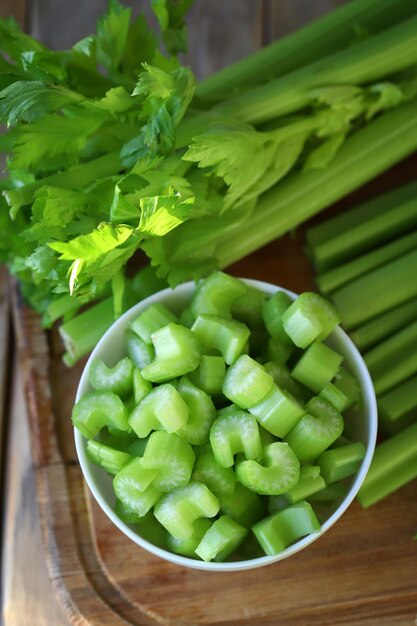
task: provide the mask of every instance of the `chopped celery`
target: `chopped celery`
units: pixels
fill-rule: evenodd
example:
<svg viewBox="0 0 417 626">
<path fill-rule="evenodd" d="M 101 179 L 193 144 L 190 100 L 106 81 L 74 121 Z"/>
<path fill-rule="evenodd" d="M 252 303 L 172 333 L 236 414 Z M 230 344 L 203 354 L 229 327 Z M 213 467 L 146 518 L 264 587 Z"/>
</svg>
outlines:
<svg viewBox="0 0 417 626">
<path fill-rule="evenodd" d="M 113 448 L 93 439 L 88 439 L 86 449 L 88 458 L 94 463 L 102 467 L 109 473 L 115 475 L 133 458 L 127 453 Z"/>
<path fill-rule="evenodd" d="M 212 523 L 209 519 L 201 518 L 194 521 L 192 535 L 187 539 L 181 539 L 174 537 L 170 534 L 168 534 L 167 541 L 168 548 L 173 552 L 192 558 L 196 558 L 195 551 L 201 540 L 210 527 Z"/>
<path fill-rule="evenodd" d="M 139 515 L 130 509 L 117 498 L 114 506 L 114 510 L 117 516 L 123 521 L 128 524 L 137 524 L 140 519 L 141 519 Z"/>
<path fill-rule="evenodd" d="M 291 373 L 294 378 L 314 392 L 319 393 L 328 382 L 334 378 L 343 359 L 343 357 L 328 346 L 318 341 L 314 341 L 306 350 L 296 364 Z"/>
<path fill-rule="evenodd" d="M 325 487 L 326 485 L 324 478 L 320 474 L 320 468 L 317 466 L 302 466 L 300 469 L 300 475 L 297 484 L 287 491 L 283 497 L 288 503 L 293 504 L 305 500 Z"/>
<path fill-rule="evenodd" d="M 243 323 L 217 316 L 204 314 L 197 317 L 191 329 L 204 346 L 218 349 L 223 356 L 225 361 L 228 365 L 233 364 L 242 353 L 249 338 L 250 332 L 247 326 Z"/>
<path fill-rule="evenodd" d="M 133 366 L 132 361 L 127 357 L 122 358 L 114 367 L 107 367 L 101 359 L 97 358 L 92 361 L 89 370 L 89 381 L 92 387 L 96 390 L 103 390 L 110 391 L 120 396 L 127 396 L 132 389 L 133 377 Z"/>
<path fill-rule="evenodd" d="M 306 405 L 307 413 L 301 418 L 293 429 L 286 435 L 285 440 L 292 448 L 301 463 L 309 463 L 313 461 L 337 439 L 342 434 L 344 425 L 342 416 L 332 405 L 318 397 L 313 397 Z"/>
<path fill-rule="evenodd" d="M 153 345 L 146 342 L 130 329 L 128 329 L 125 334 L 126 346 L 127 354 L 136 367 L 141 369 L 150 364 L 155 357 L 155 353 Z"/>
<path fill-rule="evenodd" d="M 190 479 L 195 459 L 195 454 L 191 446 L 182 438 L 176 434 L 163 431 L 156 431 L 151 434 L 142 458 L 140 463 L 145 469 L 156 470 L 157 474 L 153 480 L 153 486 L 163 492 L 168 492 L 186 486 Z"/>
<path fill-rule="evenodd" d="M 182 377 L 178 383 L 177 390 L 189 408 L 190 413 L 187 423 L 178 430 L 178 434 L 191 444 L 196 445 L 201 445 L 208 442 L 210 429 L 216 415 L 215 407 L 210 396 L 196 386 L 186 377 Z"/>
<path fill-rule="evenodd" d="M 318 294 L 314 293 L 306 292 L 297 297 L 297 298 L 282 315 L 284 329 L 297 347 L 306 348 L 315 340 L 324 340 L 333 330 L 340 321 L 338 314 L 332 305 Z"/>
<path fill-rule="evenodd" d="M 249 529 L 255 522 L 262 518 L 265 512 L 265 508 L 262 500 L 259 495 L 237 482 L 233 494 L 229 495 L 223 494 L 219 495 L 220 505 L 220 510 L 227 515 L 235 520 L 244 527 Z"/>
<path fill-rule="evenodd" d="M 303 501 L 277 512 L 270 516 L 256 523 L 252 529 L 257 539 L 261 545 L 265 553 L 270 556 L 277 554 L 300 538 L 320 530 L 320 525 L 310 504 Z"/>
<path fill-rule="evenodd" d="M 200 282 L 193 294 L 191 302 L 191 310 L 195 318 L 202 314 L 215 315 L 227 318 L 231 318 L 231 308 L 234 301 L 238 298 L 244 295 L 247 291 L 245 284 L 240 280 L 222 272 L 218 271 L 210 274 L 207 278 Z"/>
<path fill-rule="evenodd" d="M 417 477 L 417 422 L 377 445 L 369 471 L 358 493 L 358 500 L 363 507 L 368 507 L 385 497 L 411 480 Z"/>
<path fill-rule="evenodd" d="M 267 346 L 265 357 L 268 361 L 275 361 L 281 363 L 285 363 L 289 359 L 293 352 L 294 346 L 293 344 L 283 342 L 282 340 L 270 337 L 268 341 Z"/>
<path fill-rule="evenodd" d="M 234 463 L 234 455 L 241 452 L 245 455 L 246 459 L 256 460 L 260 460 L 262 456 L 262 446 L 258 426 L 255 418 L 243 411 L 237 411 L 235 412 L 217 417 L 212 426 L 210 432 L 210 442 L 212 450 L 217 462 L 223 467 L 231 467 Z"/>
<path fill-rule="evenodd" d="M 300 463 L 288 444 L 281 442 L 275 442 L 265 446 L 263 453 L 263 465 L 253 460 L 249 460 L 238 462 L 236 468 L 236 475 L 239 482 L 249 489 L 263 495 L 278 495 L 284 493 L 296 485 L 299 479 L 299 474 Z"/>
<path fill-rule="evenodd" d="M 146 379 L 152 382 L 162 382 L 188 373 L 194 370 L 198 367 L 201 356 L 201 347 L 195 335 L 191 330 L 176 323 L 169 323 L 169 324 L 152 333 L 152 340 L 155 350 L 155 359 L 148 365 L 142 369 L 142 376 Z"/>
<path fill-rule="evenodd" d="M 318 396 L 331 404 L 340 412 L 342 412 L 359 401 L 360 397 L 360 388 L 358 383 L 348 371 L 341 366 L 336 374 L 335 378 L 330 383 L 326 384 L 320 392 Z"/>
<path fill-rule="evenodd" d="M 269 432 L 278 437 L 284 437 L 296 424 L 306 412 L 302 405 L 289 393 L 279 388 L 277 385 L 273 384 L 271 388 L 261 401 L 249 408 L 249 412 L 256 417 L 259 423 Z"/>
<path fill-rule="evenodd" d="M 109 391 L 94 391 L 86 394 L 74 405 L 71 418 L 74 425 L 86 438 L 94 438 L 104 426 L 112 425 L 123 431 L 130 431 L 129 421 L 128 423 L 126 408 L 120 398 L 115 394 Z"/>
<path fill-rule="evenodd" d="M 179 393 L 172 384 L 164 384 L 153 389 L 150 393 L 146 395 L 133 411 L 129 417 L 129 424 L 139 438 L 146 437 L 153 430 L 165 430 L 168 432 L 174 432 L 185 426 L 189 417 L 189 408 Z"/>
<path fill-rule="evenodd" d="M 144 379 L 139 368 L 135 368 L 133 371 L 133 383 L 134 401 L 137 405 L 145 396 L 151 392 L 153 388 L 151 383 Z"/>
<path fill-rule="evenodd" d="M 178 539 L 186 540 L 191 538 L 193 534 L 193 525 L 196 520 L 200 518 L 210 518 L 215 516 L 219 509 L 219 501 L 209 489 L 202 483 L 192 481 L 185 487 L 164 495 L 157 503 L 154 510 L 154 514 L 157 519 L 168 531 L 172 536 Z"/>
<path fill-rule="evenodd" d="M 396 331 L 400 330 L 417 318 L 417 297 L 395 308 L 387 311 L 354 329 L 350 334 L 357 347 L 362 351 L 367 350 Z"/>
<path fill-rule="evenodd" d="M 302 401 L 308 400 L 311 396 L 311 392 L 292 377 L 289 368 L 283 363 L 273 360 L 264 364 L 265 369 L 272 377 L 276 385 L 281 389 L 288 392 L 296 398 Z"/>
<path fill-rule="evenodd" d="M 144 468 L 141 463 L 141 459 L 137 458 L 129 462 L 113 479 L 113 487 L 117 498 L 122 502 L 125 507 L 134 512 L 141 517 L 145 515 L 155 504 L 159 500 L 161 493 L 152 483 L 157 474 L 157 471 Z"/>
<path fill-rule="evenodd" d="M 285 344 L 292 344 L 291 340 L 284 329 L 283 325 L 282 316 L 292 303 L 293 299 L 283 291 L 278 291 L 263 302 L 262 311 L 262 316 L 267 330 L 272 338 L 280 340 Z"/>
<path fill-rule="evenodd" d="M 236 487 L 236 477 L 235 473 L 231 467 L 222 467 L 217 461 L 210 447 L 208 449 L 201 452 L 197 457 L 193 470 L 192 479 L 199 482 L 206 484 L 211 491 L 220 498 L 225 495 L 232 495 Z"/>
<path fill-rule="evenodd" d="M 233 301 L 231 310 L 233 319 L 235 319 L 244 323 L 252 330 L 260 328 L 263 326 L 262 312 L 262 305 L 266 298 L 266 294 L 258 289 L 247 285 L 245 293 L 237 298 Z"/>
<path fill-rule="evenodd" d="M 245 409 L 254 405 L 262 399 L 267 394 L 273 383 L 272 378 L 259 363 L 247 355 L 242 355 L 237 360 L 227 371 L 223 384 L 223 393 L 228 399 L 241 408 Z"/>
<path fill-rule="evenodd" d="M 171 323 L 175 323 L 178 321 L 176 316 L 164 305 L 160 303 L 156 303 L 151 305 L 136 318 L 130 325 L 131 330 L 137 334 L 146 343 L 151 343 L 151 337 L 154 332 L 166 326 Z"/>
<path fill-rule="evenodd" d="M 212 561 L 210 560 L 222 561 L 232 554 L 243 540 L 247 534 L 247 530 L 230 517 L 223 515 L 219 519 L 215 520 L 202 538 L 194 552 L 204 561 Z"/>
<path fill-rule="evenodd" d="M 222 356 L 203 355 L 203 353 L 198 368 L 189 374 L 190 380 L 207 394 L 216 396 L 221 394 L 223 381 L 226 373 L 226 364 Z"/>
<path fill-rule="evenodd" d="M 321 473 L 327 484 L 336 482 L 354 474 L 359 468 L 361 462 L 365 455 L 365 447 L 360 441 L 324 451 L 315 461 L 320 468 Z"/>
<path fill-rule="evenodd" d="M 308 499 L 313 502 L 334 503 L 345 496 L 348 489 L 347 485 L 341 482 L 337 482 L 330 485 L 326 485 L 320 490 L 310 495 Z"/>
</svg>

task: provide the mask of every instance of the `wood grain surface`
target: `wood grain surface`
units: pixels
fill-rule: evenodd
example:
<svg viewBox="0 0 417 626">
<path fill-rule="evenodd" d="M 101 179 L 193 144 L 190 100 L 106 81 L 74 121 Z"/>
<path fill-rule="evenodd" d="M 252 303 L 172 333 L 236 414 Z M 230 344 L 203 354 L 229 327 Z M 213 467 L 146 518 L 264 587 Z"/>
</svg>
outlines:
<svg viewBox="0 0 417 626">
<path fill-rule="evenodd" d="M 412 538 L 417 528 L 417 488 L 416 481 L 366 512 L 355 503 L 336 526 L 312 547 L 285 562 L 253 572 L 209 575 L 164 563 L 129 542 L 103 515 L 86 490 L 76 460 L 69 414 L 83 363 L 69 372 L 60 360 L 62 348 L 55 332 L 46 335 L 41 329 L 38 317 L 15 300 L 15 327 L 19 335 L 20 361 L 9 367 L 13 372 L 7 447 L 8 452 L 2 566 L 2 622 L 6 626 L 105 626 L 138 625 L 207 626 L 273 625 L 320 626 L 343 624 L 353 626 L 414 626 L 417 618 L 417 543 Z M 201 77 L 340 4 L 342 0 L 197 0 L 190 20 L 190 64 Z M 15 13 L 41 41 L 56 47 L 68 46 L 92 30 L 96 18 L 105 6 L 104 0 L 91 0 L 82 3 L 72 0 L 0 0 L 0 14 Z M 302 231 L 295 236 L 288 235 L 231 268 L 234 274 L 274 282 L 299 292 L 312 286 L 312 274 L 302 254 Z M 340 204 L 339 208 L 411 179 L 415 175 L 416 159 L 405 162 Z M 135 10 L 146 1 L 129 0 Z"/>
</svg>

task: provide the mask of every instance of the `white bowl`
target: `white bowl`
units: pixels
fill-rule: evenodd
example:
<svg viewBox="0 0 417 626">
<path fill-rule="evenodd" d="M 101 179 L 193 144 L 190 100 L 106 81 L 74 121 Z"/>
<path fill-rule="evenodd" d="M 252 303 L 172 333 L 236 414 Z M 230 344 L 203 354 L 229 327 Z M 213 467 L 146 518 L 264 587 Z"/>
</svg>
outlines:
<svg viewBox="0 0 417 626">
<path fill-rule="evenodd" d="M 115 525 L 127 536 L 142 548 L 162 558 L 175 564 L 206 571 L 236 571 L 260 567 L 285 559 L 306 547 L 321 537 L 344 513 L 355 497 L 368 471 L 375 447 L 377 428 L 377 412 L 375 394 L 370 376 L 362 357 L 353 343 L 344 331 L 337 327 L 330 337 L 328 342 L 344 356 L 344 365 L 356 378 L 360 384 L 362 395 L 362 404 L 360 410 L 352 411 L 350 417 L 353 422 L 355 440 L 362 441 L 367 451 L 358 472 L 351 478 L 349 487 L 345 496 L 330 513 L 328 518 L 323 522 L 319 531 L 300 540 L 276 555 L 230 562 L 204 562 L 175 554 L 154 545 L 141 537 L 132 526 L 122 521 L 113 510 L 115 496 L 112 486 L 112 477 L 88 459 L 86 451 L 86 440 L 82 434 L 75 429 L 75 442 L 80 465 L 85 479 L 94 497 L 102 509 Z M 195 287 L 193 281 L 181 285 L 174 289 L 166 289 L 151 296 L 134 306 L 114 322 L 100 340 L 91 355 L 82 374 L 76 394 L 76 401 L 92 389 L 88 381 L 90 367 L 93 359 L 99 357 L 110 367 L 125 355 L 124 334 L 130 323 L 145 309 L 150 305 L 159 302 L 163 303 L 175 312 L 179 312 L 190 300 Z M 266 282 L 244 279 L 246 283 L 268 294 L 272 294 L 279 290 L 283 290 L 295 299 L 296 294 Z"/>
</svg>

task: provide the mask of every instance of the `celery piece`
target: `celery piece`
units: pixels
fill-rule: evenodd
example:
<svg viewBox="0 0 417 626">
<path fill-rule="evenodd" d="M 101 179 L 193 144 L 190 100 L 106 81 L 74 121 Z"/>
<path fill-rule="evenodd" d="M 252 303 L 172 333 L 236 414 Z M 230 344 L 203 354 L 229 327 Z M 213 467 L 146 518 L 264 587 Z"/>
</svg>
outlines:
<svg viewBox="0 0 417 626">
<path fill-rule="evenodd" d="M 358 403 L 361 394 L 359 384 L 347 370 L 341 366 L 332 382 L 326 384 L 320 392 L 318 396 L 331 404 L 341 413 L 349 407 Z"/>
<path fill-rule="evenodd" d="M 310 391 L 292 377 L 289 368 L 283 363 L 273 360 L 263 364 L 265 369 L 272 377 L 275 383 L 281 390 L 289 392 L 289 393 L 300 401 L 307 401 L 312 395 Z"/>
<path fill-rule="evenodd" d="M 206 393 L 212 396 L 220 395 L 222 392 L 222 386 L 226 371 L 226 365 L 223 357 L 219 356 L 204 355 L 204 353 L 201 358 L 200 363 L 196 370 L 190 373 L 189 377 L 192 382 Z"/>
<path fill-rule="evenodd" d="M 178 383 L 177 390 L 189 408 L 190 413 L 187 423 L 178 430 L 178 434 L 192 445 L 201 445 L 208 442 L 210 428 L 216 416 L 216 409 L 210 396 L 196 386 L 186 377 L 182 377 Z"/>
<path fill-rule="evenodd" d="M 152 483 L 157 474 L 156 470 L 145 469 L 142 465 L 140 457 L 129 462 L 113 479 L 113 486 L 116 496 L 123 504 L 127 508 L 141 517 L 145 515 L 155 504 L 161 496 L 161 492 L 154 487 Z"/>
<path fill-rule="evenodd" d="M 192 558 L 196 558 L 195 551 L 201 540 L 210 527 L 212 523 L 209 519 L 202 518 L 196 520 L 193 524 L 193 534 L 187 539 L 182 539 L 176 538 L 169 534 L 167 538 L 167 547 L 173 552 Z"/>
<path fill-rule="evenodd" d="M 280 552 L 297 540 L 320 530 L 320 525 L 310 504 L 304 501 L 302 501 L 277 512 L 270 516 L 256 523 L 252 528 L 252 530 L 267 556 L 272 556 Z"/>
<path fill-rule="evenodd" d="M 163 384 L 153 389 L 150 393 L 146 395 L 133 411 L 129 417 L 129 424 L 138 437 L 142 438 L 148 436 L 151 430 L 165 430 L 168 432 L 174 432 L 185 426 L 189 417 L 189 408 L 179 393 L 172 384 Z"/>
<path fill-rule="evenodd" d="M 314 254 L 316 261 L 320 267 L 334 267 L 377 246 L 391 241 L 397 236 L 408 232 L 417 225 L 417 200 L 413 198 L 399 205 L 396 204 L 383 212 L 352 226 L 333 238 L 329 239 L 315 247 Z M 364 273 L 369 268 L 364 267 Z"/>
<path fill-rule="evenodd" d="M 416 248 L 417 244 L 417 232 L 413 232 L 390 243 L 387 243 L 378 248 L 351 260 L 328 271 L 320 275 L 316 278 L 316 282 L 322 294 L 328 294 L 351 280 L 392 260 Z"/>
<path fill-rule="evenodd" d="M 296 424 L 306 412 L 302 405 L 288 392 L 281 389 L 274 383 L 271 388 L 261 401 L 251 407 L 249 411 L 267 431 L 278 437 L 284 437 Z"/>
<path fill-rule="evenodd" d="M 357 347 L 362 351 L 367 350 L 387 337 L 397 331 L 414 321 L 417 317 L 417 297 L 374 318 L 353 330 L 350 334 Z"/>
<path fill-rule="evenodd" d="M 365 455 L 366 450 L 364 446 L 360 441 L 324 451 L 316 460 L 316 462 L 326 483 L 329 484 L 336 482 L 354 474 L 359 468 L 361 462 Z"/>
<path fill-rule="evenodd" d="M 285 440 L 291 447 L 301 463 L 309 463 L 313 461 L 337 439 L 342 434 L 344 426 L 343 417 L 332 405 L 318 397 L 313 397 L 306 405 L 307 413 L 302 417 L 291 431 L 286 435 Z"/>
<path fill-rule="evenodd" d="M 297 484 L 287 491 L 283 497 L 287 500 L 287 503 L 294 504 L 308 498 L 325 487 L 326 485 L 324 478 L 320 474 L 320 468 L 317 466 L 302 466 L 300 469 L 300 475 Z"/>
<path fill-rule="evenodd" d="M 192 326 L 195 320 L 195 317 L 192 311 L 190 306 L 186 306 L 182 311 L 179 317 L 179 320 L 180 324 L 186 327 L 191 329 Z"/>
<path fill-rule="evenodd" d="M 408 379 L 398 386 L 378 398 L 378 415 L 380 420 L 386 429 L 392 432 L 399 429 L 404 425 L 408 425 L 408 422 L 417 418 L 417 374 Z"/>
<path fill-rule="evenodd" d="M 115 394 L 109 391 L 94 391 L 86 394 L 74 405 L 71 418 L 74 426 L 87 438 L 94 438 L 104 426 L 112 425 L 123 431 L 130 431 L 130 426 L 127 417 L 127 411 L 121 399 Z"/>
<path fill-rule="evenodd" d="M 126 349 L 128 356 L 137 368 L 142 369 L 151 363 L 155 357 L 155 353 L 153 345 L 147 343 L 136 334 L 131 329 L 127 329 L 126 333 L 125 333 Z"/>
<path fill-rule="evenodd" d="M 310 495 L 308 498 L 311 502 L 318 502 L 329 503 L 333 504 L 340 499 L 344 498 L 346 494 L 348 489 L 347 485 L 341 482 L 337 482 L 330 485 L 327 485 L 318 491 Z"/>
<path fill-rule="evenodd" d="M 164 495 L 155 506 L 154 513 L 156 518 L 168 531 L 172 536 L 178 539 L 186 540 L 192 537 L 193 533 L 193 525 L 196 520 L 200 518 L 210 518 L 215 516 L 219 510 L 219 501 L 209 489 L 204 484 L 192 481 L 185 487 Z"/>
<path fill-rule="evenodd" d="M 230 517 L 224 515 L 213 522 L 213 523 L 202 538 L 194 552 L 204 561 L 222 561 L 232 554 L 243 540 L 247 534 L 247 530 Z"/>
<path fill-rule="evenodd" d="M 216 495 L 220 497 L 224 495 L 233 495 L 236 485 L 236 475 L 232 468 L 227 468 L 218 464 L 211 449 L 210 448 L 203 451 L 198 455 L 193 469 L 192 480 L 203 483 Z"/>
<path fill-rule="evenodd" d="M 245 409 L 250 407 L 257 403 L 267 394 L 273 383 L 272 378 L 259 363 L 247 355 L 242 355 L 237 360 L 228 370 L 225 377 L 222 388 L 224 395 L 235 404 L 241 408 Z"/>
<path fill-rule="evenodd" d="M 132 361 L 127 357 L 118 361 L 114 367 L 108 367 L 101 359 L 96 358 L 91 362 L 88 376 L 91 386 L 96 390 L 110 391 L 120 396 L 127 396 L 132 389 L 133 375 L 133 366 Z"/>
<path fill-rule="evenodd" d="M 178 322 L 177 318 L 166 306 L 161 303 L 156 303 L 151 305 L 141 313 L 136 319 L 131 322 L 130 326 L 131 330 L 137 334 L 146 343 L 151 343 L 151 337 L 154 332 L 168 325 L 169 324 Z"/>
<path fill-rule="evenodd" d="M 268 361 L 275 361 L 281 363 L 285 363 L 289 359 L 293 352 L 294 346 L 293 344 L 283 342 L 281 339 L 269 338 L 268 342 L 265 356 Z"/>
<path fill-rule="evenodd" d="M 152 333 L 152 340 L 155 350 L 155 359 L 148 365 L 142 369 L 142 376 L 146 379 L 152 382 L 163 382 L 176 377 L 189 373 L 198 367 L 201 356 L 201 348 L 198 340 L 194 333 L 189 329 L 178 324 L 171 323 Z"/>
<path fill-rule="evenodd" d="M 119 518 L 124 522 L 128 524 L 137 524 L 141 518 L 139 515 L 127 507 L 124 503 L 117 498 L 114 507 L 114 511 Z"/>
<path fill-rule="evenodd" d="M 149 510 L 145 515 L 139 518 L 135 530 L 143 539 L 165 550 L 168 550 L 167 535 L 166 530 L 156 519 L 151 510 Z"/>
<path fill-rule="evenodd" d="M 231 308 L 234 301 L 239 297 L 246 293 L 247 289 L 245 284 L 240 280 L 229 275 L 219 271 L 215 271 L 199 283 L 193 294 L 190 307 L 196 319 L 201 314 L 215 315 L 227 318 L 231 318 Z"/>
<path fill-rule="evenodd" d="M 232 495 L 219 494 L 220 506 L 221 512 L 236 520 L 241 525 L 249 529 L 253 524 L 264 516 L 265 508 L 262 500 L 258 494 L 248 489 L 238 482 Z"/>
<path fill-rule="evenodd" d="M 249 338 L 250 332 L 247 326 L 243 323 L 216 316 L 203 314 L 197 317 L 191 329 L 204 346 L 214 348 L 220 351 L 224 358 L 225 362 L 229 365 L 233 364 L 242 353 Z"/>
<path fill-rule="evenodd" d="M 142 467 L 151 470 L 156 470 L 157 474 L 153 481 L 153 486 L 163 492 L 167 492 L 187 486 L 190 479 L 195 459 L 195 454 L 190 444 L 181 437 L 175 434 L 162 431 L 156 431 L 151 434 L 141 461 Z"/>
<path fill-rule="evenodd" d="M 237 411 L 235 412 L 217 417 L 212 426 L 210 432 L 210 443 L 217 462 L 223 467 L 231 467 L 234 463 L 234 455 L 242 451 L 247 459 L 260 460 L 262 456 L 262 446 L 258 426 L 255 418 L 243 411 Z"/>
<path fill-rule="evenodd" d="M 113 303 L 112 298 L 107 298 L 66 322 L 59 327 L 59 333 L 65 346 L 66 352 L 64 359 L 68 365 L 72 365 L 79 359 L 90 351 L 95 347 L 99 340 L 114 321 Z"/>
<path fill-rule="evenodd" d="M 236 470 L 236 475 L 239 482 L 249 489 L 261 495 L 278 495 L 284 493 L 296 485 L 299 479 L 300 473 L 300 463 L 288 444 L 281 442 L 275 442 L 265 446 L 263 453 L 263 465 L 253 460 L 248 460 L 237 463 Z"/>
<path fill-rule="evenodd" d="M 417 296 L 417 250 L 414 250 L 354 280 L 338 289 L 331 294 L 331 299 L 340 314 L 344 327 L 350 330 L 360 325 L 374 317 L 407 301 Z M 362 306 L 366 296 L 367 307 Z"/>
<path fill-rule="evenodd" d="M 417 477 L 417 422 L 416 422 L 377 445 L 370 468 L 357 496 L 361 505 L 366 508 L 377 502 L 408 482 Z"/>
<path fill-rule="evenodd" d="M 152 391 L 153 387 L 149 381 L 144 379 L 139 368 L 135 368 L 133 371 L 133 383 L 134 401 L 136 405 L 147 395 Z"/>
<path fill-rule="evenodd" d="M 306 350 L 301 357 L 292 370 L 291 376 L 314 392 L 319 393 L 328 382 L 334 378 L 343 359 L 343 357 L 328 346 L 318 341 L 314 341 Z"/>
<path fill-rule="evenodd" d="M 319 294 L 309 292 L 305 292 L 297 297 L 297 298 L 282 315 L 283 325 L 284 329 L 296 346 L 305 349 L 316 339 L 323 340 L 330 334 L 340 321 L 338 314 L 333 306 Z"/>
<path fill-rule="evenodd" d="M 109 473 L 115 475 L 133 458 L 127 453 L 113 448 L 98 441 L 91 439 L 87 440 L 87 455 L 90 461 L 100 466 Z"/>
<path fill-rule="evenodd" d="M 125 451 L 131 455 L 135 457 L 142 457 L 145 450 L 149 439 L 149 437 L 138 439 L 135 434 L 135 440 L 130 443 L 126 446 Z"/>
<path fill-rule="evenodd" d="M 246 284 L 246 292 L 233 301 L 231 311 L 233 318 L 246 324 L 252 331 L 263 327 L 262 306 L 265 299 L 267 297 L 265 293 L 256 288 Z"/>
<path fill-rule="evenodd" d="M 411 324 L 379 344 L 363 356 L 372 378 L 376 394 L 379 395 L 385 393 L 417 372 L 417 358 L 416 354 L 417 340 L 417 320 Z"/>
<path fill-rule="evenodd" d="M 284 343 L 292 345 L 291 340 L 284 329 L 283 325 L 282 316 L 292 303 L 293 299 L 283 291 L 278 291 L 263 302 L 262 311 L 262 315 L 265 326 L 272 338 L 277 339 Z"/>
</svg>

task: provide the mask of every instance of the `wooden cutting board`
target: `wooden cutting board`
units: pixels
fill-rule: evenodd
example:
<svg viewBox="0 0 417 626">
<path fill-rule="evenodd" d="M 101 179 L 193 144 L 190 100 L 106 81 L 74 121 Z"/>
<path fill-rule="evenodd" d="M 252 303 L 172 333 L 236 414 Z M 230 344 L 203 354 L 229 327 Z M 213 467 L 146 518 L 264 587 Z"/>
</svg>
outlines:
<svg viewBox="0 0 417 626">
<path fill-rule="evenodd" d="M 307 549 L 285 561 L 253 571 L 230 573 L 206 573 L 173 565 L 149 554 L 134 544 L 112 525 L 93 500 L 83 481 L 75 454 L 70 413 L 83 363 L 69 371 L 61 362 L 62 348 L 56 330 L 46 333 L 41 328 L 38 316 L 24 305 L 16 289 L 13 307 L 28 410 L 38 498 L 46 557 L 50 575 L 71 622 L 79 626 L 159 625 L 192 626 L 321 626 L 342 624 L 352 626 L 411 626 L 417 623 L 417 542 L 413 538 L 417 530 L 417 480 L 368 510 L 363 510 L 355 501 L 339 522 L 324 536 Z M 312 274 L 303 254 L 303 234 L 301 230 L 269 245 L 230 268 L 232 274 L 273 282 L 297 292 L 314 288 Z M 345 205 L 410 179 L 415 171 L 416 160 L 410 159 L 354 196 L 344 201 Z M 327 210 L 322 216 L 326 216 L 341 206 Z"/>
</svg>

